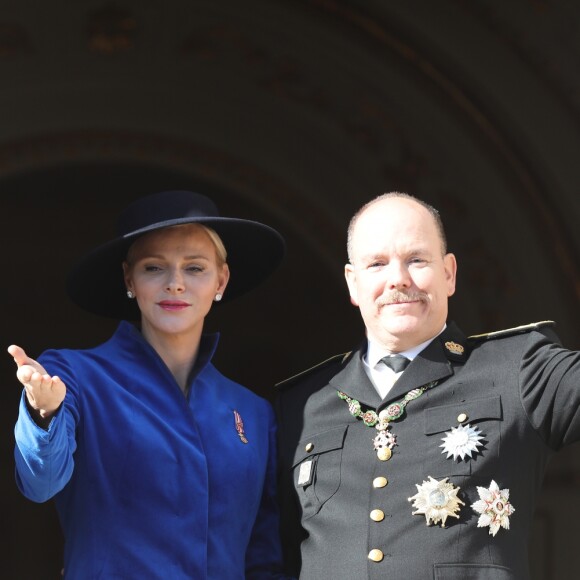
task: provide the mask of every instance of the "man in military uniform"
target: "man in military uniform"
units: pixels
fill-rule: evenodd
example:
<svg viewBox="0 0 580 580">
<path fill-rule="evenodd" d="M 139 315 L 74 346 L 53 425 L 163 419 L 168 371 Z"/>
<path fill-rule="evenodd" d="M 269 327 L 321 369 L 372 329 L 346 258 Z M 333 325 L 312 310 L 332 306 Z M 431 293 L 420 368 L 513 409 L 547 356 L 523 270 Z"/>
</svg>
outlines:
<svg viewBox="0 0 580 580">
<path fill-rule="evenodd" d="M 279 453 L 283 543 L 286 548 L 288 572 L 306 580 L 342 579 L 443 580 L 520 580 L 529 578 L 527 545 L 535 505 L 546 465 L 554 451 L 580 439 L 580 353 L 562 349 L 549 321 L 468 339 L 448 317 L 448 299 L 455 292 L 456 259 L 448 250 L 438 211 L 409 194 L 389 193 L 372 200 L 354 215 L 348 230 L 349 262 L 344 269 L 352 303 L 359 307 L 367 331 L 360 348 L 327 361 L 278 385 Z"/>
</svg>

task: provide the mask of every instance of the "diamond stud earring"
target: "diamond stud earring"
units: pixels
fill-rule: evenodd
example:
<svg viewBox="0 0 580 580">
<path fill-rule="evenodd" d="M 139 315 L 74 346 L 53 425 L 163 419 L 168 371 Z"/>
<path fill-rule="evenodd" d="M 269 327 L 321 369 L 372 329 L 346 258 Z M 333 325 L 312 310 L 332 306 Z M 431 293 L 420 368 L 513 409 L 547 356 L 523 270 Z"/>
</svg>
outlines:
<svg viewBox="0 0 580 580">
<path fill-rule="evenodd" d="M 134 293 L 130 290 L 126 290 L 128 291 L 126 293 L 128 298 L 131 299 L 135 298 L 135 297 Z"/>
</svg>

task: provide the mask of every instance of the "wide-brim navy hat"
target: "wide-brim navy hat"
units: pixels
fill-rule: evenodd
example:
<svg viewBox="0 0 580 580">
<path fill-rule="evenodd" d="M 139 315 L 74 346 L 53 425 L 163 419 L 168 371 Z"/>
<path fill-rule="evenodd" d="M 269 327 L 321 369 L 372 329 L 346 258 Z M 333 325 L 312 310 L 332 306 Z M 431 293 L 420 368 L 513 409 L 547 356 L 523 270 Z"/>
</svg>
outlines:
<svg viewBox="0 0 580 580">
<path fill-rule="evenodd" d="M 238 297 L 260 284 L 278 267 L 285 253 L 285 242 L 279 232 L 267 225 L 250 220 L 220 216 L 216 205 L 208 198 L 200 194 L 188 191 L 167 191 L 146 196 L 135 201 L 122 212 L 117 222 L 117 237 L 93 250 L 82 258 L 70 271 L 67 280 L 67 291 L 71 299 L 80 307 L 94 314 L 120 319 L 135 320 L 141 316 L 136 302 L 127 297 L 122 266 L 130 246 L 138 237 L 153 231 L 181 224 L 198 223 L 212 228 L 220 237 L 226 247 L 230 277 L 222 302 Z"/>
</svg>

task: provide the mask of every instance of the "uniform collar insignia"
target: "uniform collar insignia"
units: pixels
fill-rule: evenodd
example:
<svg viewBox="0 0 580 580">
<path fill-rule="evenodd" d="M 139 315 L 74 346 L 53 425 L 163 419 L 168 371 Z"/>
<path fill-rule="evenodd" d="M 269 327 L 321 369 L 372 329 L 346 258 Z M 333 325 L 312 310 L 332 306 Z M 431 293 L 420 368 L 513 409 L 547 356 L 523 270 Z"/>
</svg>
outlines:
<svg viewBox="0 0 580 580">
<path fill-rule="evenodd" d="M 470 354 L 471 350 L 466 336 L 453 322 L 449 322 L 446 328 L 439 336 L 437 341 L 444 357 L 449 361 L 464 364 L 467 360 Z"/>
<path fill-rule="evenodd" d="M 465 350 L 465 349 L 462 345 L 457 343 L 453 341 L 448 341 L 444 343 L 444 345 L 448 352 L 454 355 L 460 356 L 464 354 Z"/>
</svg>

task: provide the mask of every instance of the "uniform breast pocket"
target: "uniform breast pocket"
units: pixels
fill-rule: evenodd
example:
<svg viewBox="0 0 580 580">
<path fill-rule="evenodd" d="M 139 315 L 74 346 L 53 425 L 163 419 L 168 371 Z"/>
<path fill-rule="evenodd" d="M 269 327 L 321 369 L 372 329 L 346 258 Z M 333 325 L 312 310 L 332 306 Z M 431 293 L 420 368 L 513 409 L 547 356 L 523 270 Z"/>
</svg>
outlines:
<svg viewBox="0 0 580 580">
<path fill-rule="evenodd" d="M 505 567 L 496 565 L 460 564 L 435 564 L 433 578 L 437 580 L 516 580 L 516 575 L 509 569 Z"/>
<path fill-rule="evenodd" d="M 470 475 L 476 472 L 484 473 L 487 466 L 500 455 L 502 406 L 500 395 L 425 409 L 425 434 L 427 447 L 424 468 L 426 474 L 436 477 L 459 475 Z"/>
<path fill-rule="evenodd" d="M 340 486 L 342 454 L 345 437 L 348 427 L 343 425 L 342 427 L 311 435 L 301 440 L 295 453 L 293 464 L 293 474 L 295 490 L 300 501 L 304 519 L 308 519 L 318 513 L 322 507 L 336 492 Z"/>
</svg>

